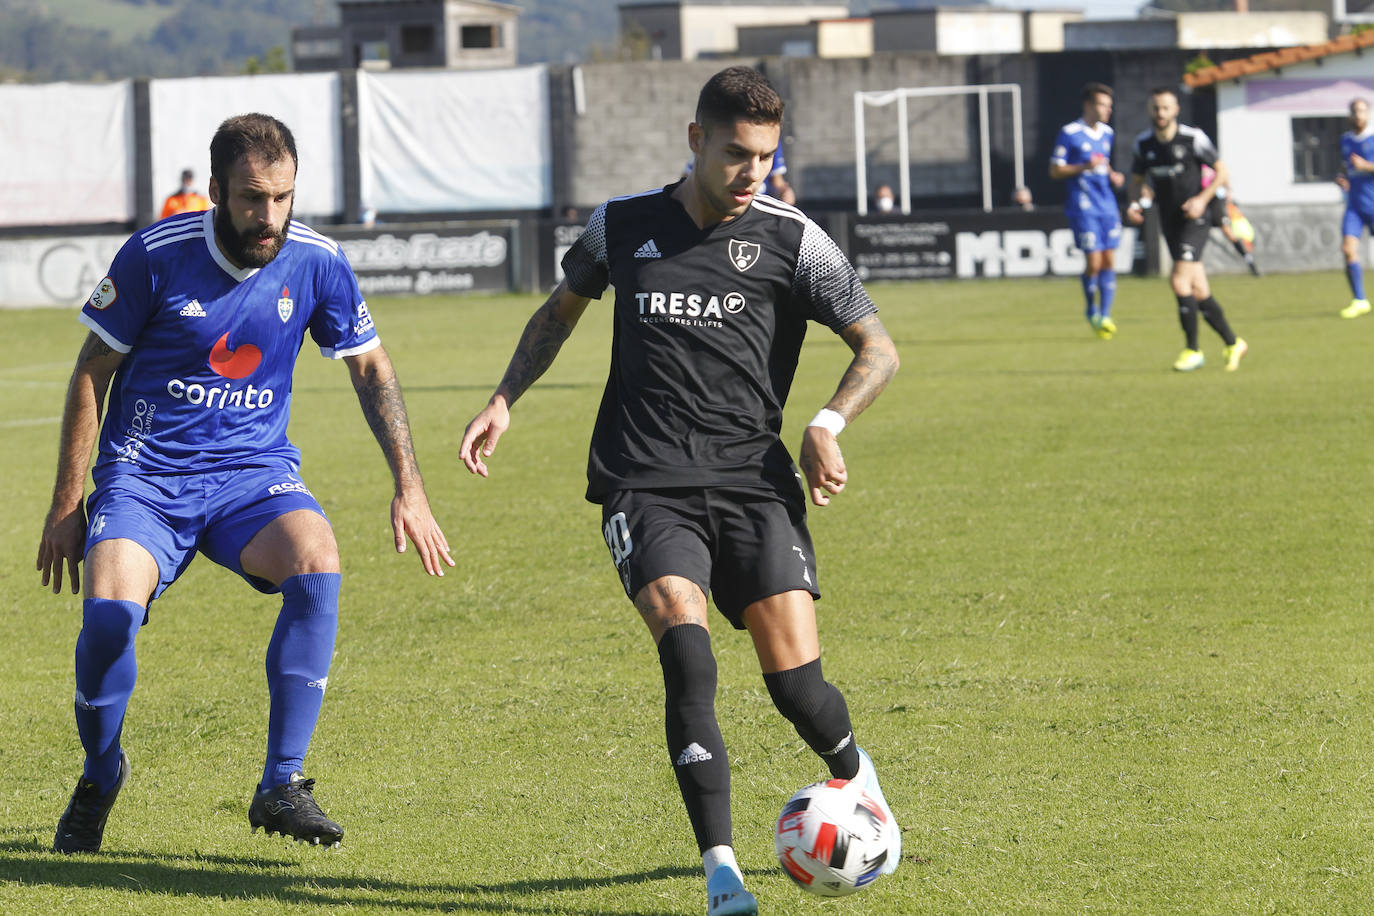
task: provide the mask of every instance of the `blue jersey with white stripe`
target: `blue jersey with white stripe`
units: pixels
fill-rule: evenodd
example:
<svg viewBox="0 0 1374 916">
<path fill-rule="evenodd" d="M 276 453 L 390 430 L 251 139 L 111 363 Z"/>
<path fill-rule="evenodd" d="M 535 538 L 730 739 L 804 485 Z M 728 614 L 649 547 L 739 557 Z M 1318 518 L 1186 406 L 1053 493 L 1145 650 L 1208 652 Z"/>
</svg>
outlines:
<svg viewBox="0 0 1374 916">
<path fill-rule="evenodd" d="M 1068 192 L 1065 207 L 1070 216 L 1079 214 L 1117 217 L 1119 213 L 1115 192 L 1110 183 L 1111 158 L 1114 135 L 1112 127 L 1102 122 L 1091 128 L 1080 118 L 1064 126 L 1058 135 L 1050 162 L 1057 165 L 1076 165 L 1091 161 L 1095 154 L 1104 157 L 1099 165 L 1067 180 Z"/>
<path fill-rule="evenodd" d="M 214 210 L 172 216 L 134 235 L 124 244 L 81 312 L 79 320 L 125 357 L 112 380 L 95 471 L 98 480 L 110 473 L 178 473 L 257 465 L 299 467 L 299 451 L 286 439 L 294 365 L 307 331 L 326 357 L 339 358 L 367 351 L 381 345 L 350 265 L 336 242 L 293 220 L 277 257 L 262 268 L 235 268 L 214 242 Z"/>
<path fill-rule="evenodd" d="M 1374 215 L 1374 173 L 1357 170 L 1350 165 L 1350 156 L 1355 153 L 1374 163 L 1374 124 L 1357 134 L 1350 130 L 1343 134 L 1341 140 L 1341 154 L 1350 186 L 1346 206 L 1363 214 Z"/>
</svg>

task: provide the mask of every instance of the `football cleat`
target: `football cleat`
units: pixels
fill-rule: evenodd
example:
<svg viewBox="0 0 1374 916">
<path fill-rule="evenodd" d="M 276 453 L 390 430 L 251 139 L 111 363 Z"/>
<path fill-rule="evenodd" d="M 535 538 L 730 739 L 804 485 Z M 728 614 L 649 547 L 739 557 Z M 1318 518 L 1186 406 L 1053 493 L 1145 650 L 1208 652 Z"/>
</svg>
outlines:
<svg viewBox="0 0 1374 916">
<path fill-rule="evenodd" d="M 708 880 L 707 887 L 708 904 L 706 916 L 758 916 L 758 906 L 756 898 L 746 890 L 740 877 L 729 865 L 719 865 Z"/>
<path fill-rule="evenodd" d="M 857 748 L 860 762 L 859 770 L 854 779 L 870 797 L 880 805 L 889 820 L 895 824 L 895 820 L 882 792 L 874 766 L 870 757 L 862 748 Z M 901 832 L 899 827 L 893 831 L 895 842 L 891 853 L 881 868 L 881 873 L 885 875 L 893 873 L 899 865 L 901 858 Z"/>
<path fill-rule="evenodd" d="M 1182 372 L 1187 372 L 1195 370 L 1201 367 L 1205 364 L 1205 358 L 1200 351 L 1189 349 L 1184 349 L 1173 363 L 1173 369 Z"/>
<path fill-rule="evenodd" d="M 1094 329 L 1100 339 L 1111 339 L 1116 332 L 1117 328 L 1110 316 L 1103 315 L 1094 325 Z"/>
<path fill-rule="evenodd" d="M 127 755 L 121 748 L 118 781 L 103 795 L 99 795 L 96 783 L 80 778 L 58 825 L 52 851 L 67 854 L 81 852 L 98 852 L 102 844 L 103 833 L 109 813 L 131 770 Z"/>
<path fill-rule="evenodd" d="M 253 832 L 263 827 L 268 835 L 276 833 L 315 845 L 337 847 L 343 837 L 344 829 L 325 815 L 313 798 L 314 779 L 304 779 L 300 773 L 293 773 L 290 782 L 268 789 L 258 786 L 250 805 L 248 816 Z"/>
<path fill-rule="evenodd" d="M 1350 319 L 1359 317 L 1371 311 L 1371 303 L 1366 299 L 1354 299 L 1347 307 L 1341 310 L 1340 314 L 1342 318 Z"/>
<path fill-rule="evenodd" d="M 1225 348 L 1225 354 L 1227 362 L 1225 368 L 1226 371 L 1235 371 L 1239 366 L 1241 359 L 1245 356 L 1248 351 L 1248 345 L 1244 339 L 1238 337 L 1233 345 Z"/>
</svg>

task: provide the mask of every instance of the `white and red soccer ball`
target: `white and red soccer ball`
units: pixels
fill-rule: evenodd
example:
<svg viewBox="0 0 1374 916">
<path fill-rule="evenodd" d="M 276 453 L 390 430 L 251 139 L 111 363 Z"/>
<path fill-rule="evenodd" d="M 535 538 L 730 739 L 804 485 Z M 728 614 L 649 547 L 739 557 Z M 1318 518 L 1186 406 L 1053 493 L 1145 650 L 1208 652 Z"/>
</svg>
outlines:
<svg viewBox="0 0 1374 916">
<path fill-rule="evenodd" d="M 797 884 L 810 893 L 830 897 L 851 894 L 873 883 L 882 873 L 883 866 L 895 852 L 899 828 L 888 812 L 855 781 L 832 779 L 803 787 L 783 806 L 775 831 L 775 850 L 783 870 Z"/>
</svg>

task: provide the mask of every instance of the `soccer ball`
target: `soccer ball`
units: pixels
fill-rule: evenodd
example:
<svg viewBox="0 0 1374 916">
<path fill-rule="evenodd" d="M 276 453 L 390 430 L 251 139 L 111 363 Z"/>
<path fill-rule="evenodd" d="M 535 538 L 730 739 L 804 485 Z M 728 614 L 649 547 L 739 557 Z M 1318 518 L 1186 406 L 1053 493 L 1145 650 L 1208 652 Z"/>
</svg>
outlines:
<svg viewBox="0 0 1374 916">
<path fill-rule="evenodd" d="M 775 851 L 786 874 L 803 889 L 814 894 L 829 897 L 849 895 L 874 882 L 880 875 L 882 866 L 893 853 L 898 827 L 885 810 L 856 782 L 839 778 L 807 785 L 793 795 L 783 807 L 775 831 Z"/>
</svg>

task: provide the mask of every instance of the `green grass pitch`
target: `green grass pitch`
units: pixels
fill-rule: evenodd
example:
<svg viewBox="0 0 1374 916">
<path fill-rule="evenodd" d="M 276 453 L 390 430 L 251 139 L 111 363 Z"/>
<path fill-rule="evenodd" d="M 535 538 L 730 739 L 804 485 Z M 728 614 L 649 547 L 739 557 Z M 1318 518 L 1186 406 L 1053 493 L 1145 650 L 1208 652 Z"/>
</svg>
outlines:
<svg viewBox="0 0 1374 916">
<path fill-rule="evenodd" d="M 905 836 L 906 859 L 898 872 L 856 897 L 824 904 L 795 890 L 774 864 L 770 834 L 780 803 L 823 770 L 769 703 L 748 640 L 716 618 L 720 718 L 731 754 L 737 851 L 767 914 L 1366 913 L 1374 888 L 1374 590 L 1371 586 L 1372 318 L 1343 322 L 1344 277 L 1331 273 L 1215 279 L 1216 294 L 1251 350 L 1239 373 L 1224 373 L 1218 338 L 1202 328 L 1207 367 L 1187 376 L 1169 370 L 1182 342 L 1164 280 L 1122 280 L 1112 342 L 1090 335 L 1075 279 L 879 285 L 873 291 L 904 364 L 876 405 L 842 435 L 851 484 L 828 508 L 810 513 L 820 558 L 825 673 L 846 693 L 860 742 L 872 752 Z M 593 304 L 553 369 L 517 406 L 487 481 L 468 476 L 455 459 L 464 423 L 486 402 L 537 297 L 377 299 L 371 309 L 403 381 L 428 490 L 460 565 L 437 581 L 390 547 L 388 474 L 342 368 L 305 350 L 297 375 L 292 435 L 304 452 L 303 476 L 334 520 L 344 562 L 343 615 L 328 697 L 307 765 L 324 808 L 347 828 L 344 847 L 328 853 L 249 833 L 245 809 L 262 762 L 267 703 L 262 660 L 278 606 L 202 558 L 157 604 L 139 642 L 140 679 L 124 734 L 134 768 L 97 855 L 60 860 L 46 851 L 80 765 L 70 700 L 79 600 L 42 591 L 32 563 L 50 491 L 63 389 L 84 332 L 70 311 L 5 311 L 0 376 L 4 568 L 0 607 L 0 913 L 244 913 L 701 914 L 701 869 L 662 744 L 661 680 L 649 637 L 621 592 L 600 536 L 598 510 L 581 499 L 587 438 L 606 375 L 608 308 Z M 834 389 L 849 355 L 839 338 L 814 327 L 788 409 L 787 444 Z"/>
</svg>

